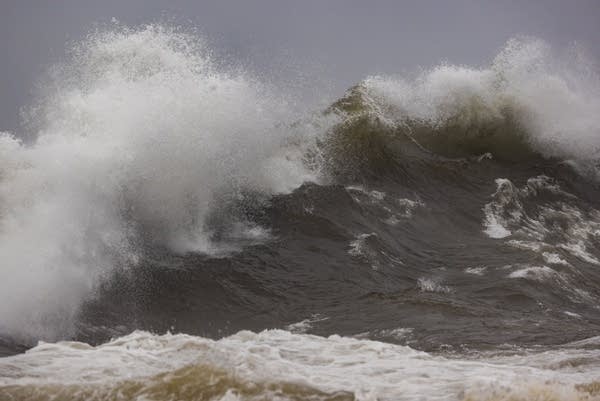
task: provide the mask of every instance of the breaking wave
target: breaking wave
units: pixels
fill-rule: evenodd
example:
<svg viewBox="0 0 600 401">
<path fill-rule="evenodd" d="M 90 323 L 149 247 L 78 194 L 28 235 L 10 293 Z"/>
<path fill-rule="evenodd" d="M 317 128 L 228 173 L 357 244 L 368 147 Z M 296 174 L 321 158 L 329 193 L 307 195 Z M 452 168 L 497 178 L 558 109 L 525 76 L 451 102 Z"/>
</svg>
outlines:
<svg viewBox="0 0 600 401">
<path fill-rule="evenodd" d="M 270 195 L 287 192 L 316 177 L 315 171 L 308 166 L 305 155 L 315 128 L 303 123 L 290 127 L 284 123 L 295 120 L 284 96 L 240 71 L 220 71 L 199 39 L 173 29 L 152 25 L 135 29 L 123 28 L 90 34 L 88 38 L 71 49 L 69 62 L 55 67 L 41 89 L 37 104 L 27 112 L 28 144 L 5 132 L 0 138 L 0 257 L 3 261 L 0 289 L 0 332 L 51 339 L 66 335 L 82 298 L 90 296 L 96 284 L 115 270 L 136 264 L 143 255 L 143 245 L 165 247 L 177 253 L 196 252 L 219 254 L 267 237 L 269 232 L 248 220 L 244 215 Z"/>
</svg>

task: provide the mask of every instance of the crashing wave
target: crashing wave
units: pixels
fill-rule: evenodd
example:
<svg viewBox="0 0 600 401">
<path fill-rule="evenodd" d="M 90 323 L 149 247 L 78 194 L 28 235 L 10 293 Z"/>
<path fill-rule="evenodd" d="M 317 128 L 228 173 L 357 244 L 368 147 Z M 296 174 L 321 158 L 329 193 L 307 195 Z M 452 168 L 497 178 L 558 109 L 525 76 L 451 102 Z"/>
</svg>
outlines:
<svg viewBox="0 0 600 401">
<path fill-rule="evenodd" d="M 344 167 L 365 168 L 378 172 L 391 162 L 397 162 L 419 151 L 424 155 L 435 155 L 455 158 L 490 154 L 499 161 L 516 161 L 539 157 L 575 160 L 582 165 L 595 166 L 600 148 L 600 119 L 597 112 L 600 107 L 600 80 L 580 53 L 570 58 L 571 64 L 565 66 L 546 44 L 538 40 L 523 38 L 511 40 L 487 68 L 474 68 L 444 64 L 422 73 L 413 80 L 380 76 L 370 77 L 348 91 L 345 96 L 333 104 L 327 112 L 342 116 L 342 122 L 336 127 L 328 145 L 333 159 L 340 153 L 336 166 L 338 170 Z"/>
<path fill-rule="evenodd" d="M 35 106 L 27 112 L 28 143 L 6 133 L 0 136 L 0 254 L 3 278 L 0 284 L 0 333 L 49 339 L 68 335 L 81 300 L 91 295 L 98 284 L 116 270 L 139 262 L 144 246 L 163 247 L 177 253 L 198 252 L 217 254 L 236 248 L 231 244 L 268 237 L 265 230 L 248 220 L 244 214 L 273 194 L 289 192 L 306 181 L 316 180 L 316 175 L 304 158 L 314 132 L 306 124 L 284 125 L 286 121 L 298 120 L 282 95 L 241 72 L 230 72 L 217 68 L 201 41 L 180 31 L 155 25 L 132 29 L 124 27 L 94 33 L 71 49 L 69 62 L 55 67 Z"/>
</svg>

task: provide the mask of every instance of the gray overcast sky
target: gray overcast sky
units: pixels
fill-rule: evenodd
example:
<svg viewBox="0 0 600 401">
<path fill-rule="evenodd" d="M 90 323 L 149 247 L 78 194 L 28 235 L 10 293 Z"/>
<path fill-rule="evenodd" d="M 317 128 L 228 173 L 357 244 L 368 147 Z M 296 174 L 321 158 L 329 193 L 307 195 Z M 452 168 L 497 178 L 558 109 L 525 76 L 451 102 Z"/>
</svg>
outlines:
<svg viewBox="0 0 600 401">
<path fill-rule="evenodd" d="M 370 73 L 396 73 L 434 65 L 441 61 L 463 64 L 480 65 L 489 61 L 510 37 L 520 34 L 537 36 L 559 47 L 577 41 L 596 56 L 600 53 L 600 0 L 446 0 L 397 1 L 311 0 L 213 0 L 0 0 L 0 130 L 18 130 L 18 109 L 30 102 L 31 92 L 42 71 L 63 56 L 66 41 L 79 39 L 96 23 L 106 23 L 113 17 L 128 25 L 169 20 L 179 25 L 191 26 L 201 30 L 216 49 L 259 73 L 306 78 L 307 87 L 325 87 L 332 97 Z"/>
</svg>

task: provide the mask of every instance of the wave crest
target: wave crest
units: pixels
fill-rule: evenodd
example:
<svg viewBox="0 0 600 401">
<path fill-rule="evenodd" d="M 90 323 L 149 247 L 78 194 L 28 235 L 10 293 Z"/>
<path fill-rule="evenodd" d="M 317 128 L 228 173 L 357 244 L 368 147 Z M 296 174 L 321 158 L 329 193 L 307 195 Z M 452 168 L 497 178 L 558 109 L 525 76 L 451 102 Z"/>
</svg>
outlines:
<svg viewBox="0 0 600 401">
<path fill-rule="evenodd" d="M 368 78 L 347 92 L 343 98 L 334 103 L 328 111 L 343 116 L 344 122 L 337 128 L 334 148 L 347 150 L 346 156 L 379 160 L 386 155 L 404 156 L 412 144 L 424 151 L 447 157 L 465 157 L 490 153 L 497 159 L 506 161 L 525 160 L 538 155 L 549 158 L 572 159 L 580 162 L 597 161 L 600 147 L 600 120 L 596 112 L 600 107 L 600 81 L 591 62 L 586 60 L 582 50 L 574 48 L 568 62 L 557 56 L 548 45 L 541 41 L 528 38 L 510 40 L 488 68 L 475 68 L 444 64 L 423 72 L 412 80 L 394 77 L 374 76 Z"/>
</svg>

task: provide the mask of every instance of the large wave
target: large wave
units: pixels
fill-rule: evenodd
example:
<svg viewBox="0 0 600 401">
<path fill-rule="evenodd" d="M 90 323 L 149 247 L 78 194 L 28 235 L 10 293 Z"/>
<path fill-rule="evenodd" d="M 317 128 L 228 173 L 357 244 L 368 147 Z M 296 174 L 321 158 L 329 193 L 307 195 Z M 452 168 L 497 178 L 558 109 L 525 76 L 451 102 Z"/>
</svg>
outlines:
<svg viewBox="0 0 600 401">
<path fill-rule="evenodd" d="M 296 112 L 290 97 L 239 69 L 228 69 L 213 60 L 210 50 L 196 37 L 157 24 L 133 29 L 121 27 L 95 32 L 71 49 L 68 61 L 53 68 L 26 116 L 24 141 L 6 132 L 0 136 L 0 257 L 2 261 L 0 288 L 0 333 L 22 338 L 53 339 L 71 336 L 82 300 L 93 296 L 97 286 L 118 270 L 140 263 L 148 247 L 160 247 L 175 253 L 197 252 L 218 255 L 268 237 L 268 227 L 261 227 L 248 216 L 270 196 L 292 191 L 304 182 L 338 178 L 348 170 L 379 172 L 397 162 L 410 169 L 411 155 L 442 157 L 478 156 L 488 152 L 499 160 L 522 160 L 531 157 L 560 158 L 594 170 L 600 143 L 600 82 L 592 65 L 577 51 L 568 63 L 559 63 L 546 43 L 531 39 L 512 39 L 488 68 L 442 65 L 422 73 L 413 80 L 380 76 L 367 78 L 323 113 L 305 116 Z"/>
<path fill-rule="evenodd" d="M 303 144 L 311 144 L 311 127 L 299 123 L 290 128 L 284 122 L 295 120 L 285 97 L 241 71 L 217 69 L 202 41 L 175 29 L 152 25 L 136 29 L 118 28 L 93 34 L 72 48 L 69 61 L 52 69 L 36 103 L 27 114 L 29 145 L 5 132 L 0 138 L 0 257 L 2 261 L 0 292 L 0 332 L 16 335 L 30 335 L 36 338 L 54 338 L 67 335 L 81 300 L 92 293 L 97 284 L 117 268 L 135 264 L 141 256 L 141 244 L 166 247 L 175 252 L 202 252 L 214 254 L 231 249 L 231 242 L 249 240 L 269 234 L 244 218 L 244 210 L 235 210 L 234 204 L 251 205 L 262 197 L 289 191 L 315 176 L 305 163 Z"/>
</svg>

